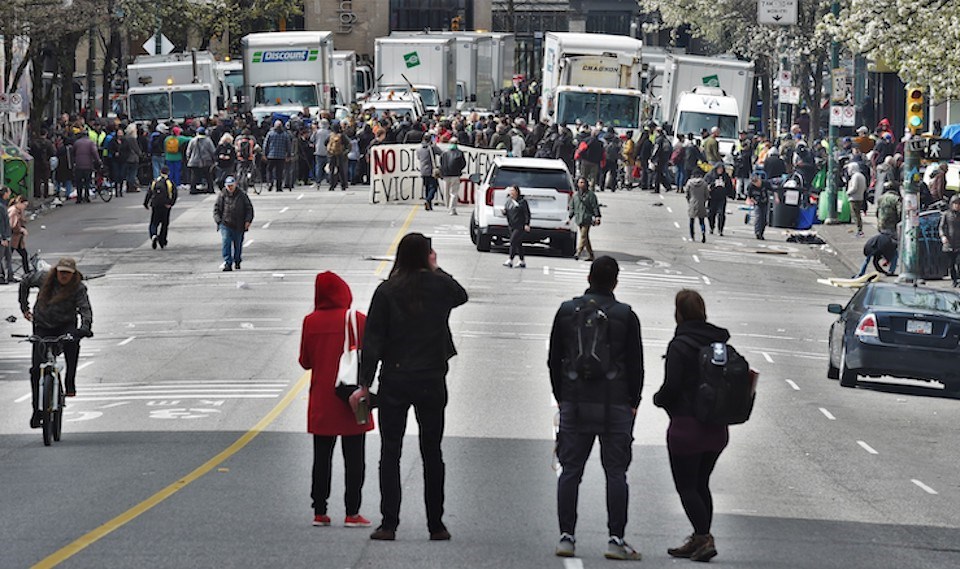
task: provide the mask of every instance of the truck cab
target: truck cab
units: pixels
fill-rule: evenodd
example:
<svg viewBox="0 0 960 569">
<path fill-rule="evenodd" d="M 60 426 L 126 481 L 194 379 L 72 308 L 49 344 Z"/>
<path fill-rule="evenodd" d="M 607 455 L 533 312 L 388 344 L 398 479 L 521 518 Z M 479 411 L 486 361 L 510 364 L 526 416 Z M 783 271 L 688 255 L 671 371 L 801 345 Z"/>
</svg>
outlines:
<svg viewBox="0 0 960 569">
<path fill-rule="evenodd" d="M 732 156 L 738 136 L 740 113 L 738 101 L 734 98 L 727 96 L 723 90 L 709 87 L 698 87 L 689 93 L 681 93 L 675 113 L 676 121 L 674 133 L 693 133 L 698 140 L 703 129 L 708 131 L 717 126 L 721 131 L 718 139 L 720 151 L 725 161 L 732 162 Z"/>
</svg>

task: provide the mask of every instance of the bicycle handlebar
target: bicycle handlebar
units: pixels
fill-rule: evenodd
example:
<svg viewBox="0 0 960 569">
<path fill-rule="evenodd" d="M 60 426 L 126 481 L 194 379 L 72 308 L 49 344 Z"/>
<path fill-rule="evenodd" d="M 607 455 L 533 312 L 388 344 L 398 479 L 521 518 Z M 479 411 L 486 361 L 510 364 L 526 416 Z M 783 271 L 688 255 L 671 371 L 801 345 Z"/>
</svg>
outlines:
<svg viewBox="0 0 960 569">
<path fill-rule="evenodd" d="M 43 337 L 35 335 L 16 334 L 12 334 L 11 337 L 18 338 L 22 338 L 32 343 L 55 344 L 64 341 L 79 341 L 81 338 L 68 333 L 57 337 Z"/>
</svg>

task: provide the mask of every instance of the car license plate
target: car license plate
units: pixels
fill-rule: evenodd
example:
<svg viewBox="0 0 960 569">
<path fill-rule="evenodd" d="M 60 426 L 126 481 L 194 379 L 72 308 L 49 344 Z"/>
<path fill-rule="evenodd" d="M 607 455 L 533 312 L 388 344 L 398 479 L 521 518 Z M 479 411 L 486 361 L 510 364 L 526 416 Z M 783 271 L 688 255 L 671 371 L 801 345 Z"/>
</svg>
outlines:
<svg viewBox="0 0 960 569">
<path fill-rule="evenodd" d="M 906 326 L 906 330 L 908 333 L 921 334 L 927 335 L 932 334 L 932 322 L 912 320 L 907 320 Z"/>
</svg>

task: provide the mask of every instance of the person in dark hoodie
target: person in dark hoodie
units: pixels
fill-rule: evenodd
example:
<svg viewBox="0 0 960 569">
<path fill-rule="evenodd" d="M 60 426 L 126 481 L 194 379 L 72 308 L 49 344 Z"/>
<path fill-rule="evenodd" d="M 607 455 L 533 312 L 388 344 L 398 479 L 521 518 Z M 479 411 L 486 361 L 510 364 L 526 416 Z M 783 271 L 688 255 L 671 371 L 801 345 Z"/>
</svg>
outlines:
<svg viewBox="0 0 960 569">
<path fill-rule="evenodd" d="M 513 267 L 513 260 L 515 256 L 519 257 L 517 268 L 526 268 L 522 244 L 524 234 L 530 231 L 531 215 L 529 204 L 522 195 L 519 186 L 513 186 L 508 189 L 508 196 L 502 212 L 507 220 L 510 232 L 509 259 L 502 264 L 509 268 Z"/>
<path fill-rule="evenodd" d="M 362 387 L 351 396 L 351 404 L 366 396 L 380 366 L 378 397 L 381 442 L 380 475 L 382 523 L 369 537 L 374 540 L 393 541 L 400 521 L 401 489 L 400 457 L 409 409 L 413 406 L 418 426 L 424 477 L 424 494 L 428 530 L 432 541 L 450 540 L 450 534 L 443 522 L 445 470 L 441 449 L 448 392 L 446 382 L 449 359 L 457 354 L 448 321 L 452 310 L 468 301 L 467 292 L 452 276 L 440 269 L 430 239 L 419 233 L 409 233 L 400 240 L 394 265 L 387 280 L 378 286 L 371 301 L 366 324 L 359 382 Z"/>
<path fill-rule="evenodd" d="M 626 476 L 632 457 L 633 427 L 642 392 L 644 377 L 643 352 L 640 323 L 636 314 L 630 306 L 617 300 L 613 293 L 618 281 L 619 265 L 611 256 L 601 256 L 591 265 L 588 278 L 589 286 L 584 295 L 564 302 L 556 313 L 549 341 L 548 365 L 553 396 L 559 405 L 559 428 L 556 453 L 562 467 L 558 481 L 557 496 L 560 538 L 554 554 L 560 557 L 574 557 L 578 491 L 586 464 L 596 439 L 600 440 L 601 461 L 606 475 L 607 512 L 609 537 L 606 559 L 639 561 L 642 555 L 623 540 L 627 519 L 629 489 Z M 587 314 L 590 306 L 600 305 L 593 313 L 607 322 L 608 360 L 601 362 L 608 370 L 602 378 L 582 377 L 583 372 L 571 363 L 581 348 L 578 338 L 581 331 L 578 314 Z"/>
<path fill-rule="evenodd" d="M 727 426 L 701 424 L 694 416 L 693 402 L 700 383 L 699 349 L 717 342 L 726 343 L 731 336 L 728 331 L 707 322 L 704 300 L 696 291 L 685 289 L 677 293 L 675 301 L 675 318 L 677 325 L 674 337 L 668 345 L 665 358 L 664 383 L 654 397 L 654 404 L 665 410 L 670 418 L 667 434 L 667 446 L 673 479 L 684 510 L 693 527 L 693 533 L 680 547 L 667 549 L 670 556 L 708 562 L 717 552 L 711 530 L 713 503 L 709 484 L 710 476 L 729 439 Z"/>
<path fill-rule="evenodd" d="M 566 127 L 561 127 L 558 132 L 558 136 L 553 145 L 553 155 L 557 158 L 561 160 L 566 164 L 568 171 L 571 175 L 575 174 L 575 163 L 574 156 L 576 149 L 576 145 L 571 131 Z"/>
<path fill-rule="evenodd" d="M 344 463 L 345 501 L 345 527 L 369 527 L 372 523 L 359 513 L 365 474 L 365 433 L 375 428 L 371 415 L 364 424 L 358 424 L 354 412 L 335 394 L 339 362 L 345 346 L 362 348 L 366 316 L 361 312 L 351 312 L 352 293 L 347 283 L 335 273 L 327 271 L 317 275 L 315 281 L 315 308 L 303 321 L 299 361 L 302 367 L 311 372 L 308 406 L 308 432 L 313 435 L 314 456 L 311 495 L 314 512 L 313 526 L 329 526 L 332 522 L 326 510 L 330 496 L 333 452 L 339 436 Z"/>
<path fill-rule="evenodd" d="M 708 220 L 711 234 L 717 229 L 720 236 L 722 237 L 725 224 L 727 199 L 735 196 L 734 184 L 723 162 L 717 162 L 712 171 L 707 174 L 704 179 L 709 189 L 708 212 Z"/>
</svg>

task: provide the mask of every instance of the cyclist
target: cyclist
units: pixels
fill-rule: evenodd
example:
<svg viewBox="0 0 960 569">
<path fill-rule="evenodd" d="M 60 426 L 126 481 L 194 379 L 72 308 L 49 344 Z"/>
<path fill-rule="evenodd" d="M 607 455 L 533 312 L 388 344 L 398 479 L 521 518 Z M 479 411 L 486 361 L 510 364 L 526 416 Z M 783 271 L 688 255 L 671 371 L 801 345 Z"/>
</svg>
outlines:
<svg viewBox="0 0 960 569">
<path fill-rule="evenodd" d="M 56 266 L 47 271 L 33 271 L 20 282 L 19 299 L 22 313 L 25 319 L 33 323 L 33 334 L 42 337 L 51 337 L 72 334 L 77 341 L 62 344 L 66 362 L 65 395 L 70 398 L 76 395 L 75 381 L 80 338 L 92 336 L 92 309 L 82 275 L 77 269 L 76 262 L 73 258 L 66 257 L 60 259 Z M 38 391 L 40 366 L 43 362 L 45 354 L 42 344 L 34 344 L 31 371 L 32 400 L 34 412 L 30 422 L 32 429 L 40 426 L 38 407 Z M 29 293 L 31 288 L 40 288 L 32 312 L 29 306 Z M 80 321 L 79 328 L 76 321 L 79 315 Z"/>
<path fill-rule="evenodd" d="M 240 186 L 246 190 L 247 178 L 247 172 L 251 175 L 255 172 L 256 162 L 256 154 L 259 149 L 255 138 L 251 133 L 249 129 L 244 129 L 240 137 L 236 139 L 234 146 L 236 150 L 238 179 L 242 180 Z"/>
</svg>

